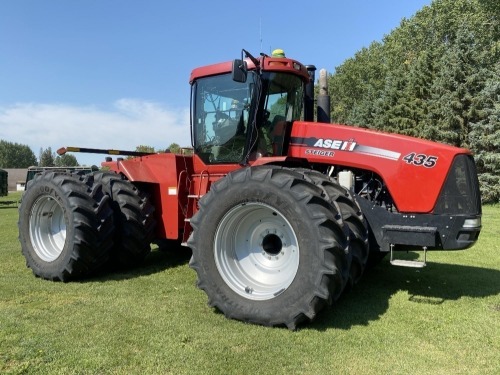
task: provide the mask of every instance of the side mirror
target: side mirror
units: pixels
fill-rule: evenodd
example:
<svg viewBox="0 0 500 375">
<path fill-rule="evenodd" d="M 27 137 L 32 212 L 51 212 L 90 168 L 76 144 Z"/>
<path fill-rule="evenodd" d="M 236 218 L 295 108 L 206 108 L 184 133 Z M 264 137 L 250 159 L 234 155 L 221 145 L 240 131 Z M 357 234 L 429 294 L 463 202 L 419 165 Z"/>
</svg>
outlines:
<svg viewBox="0 0 500 375">
<path fill-rule="evenodd" d="M 242 83 L 246 82 L 247 78 L 247 65 L 246 61 L 238 59 L 237 59 L 233 61 L 232 70 L 232 77 L 233 81 Z"/>
</svg>

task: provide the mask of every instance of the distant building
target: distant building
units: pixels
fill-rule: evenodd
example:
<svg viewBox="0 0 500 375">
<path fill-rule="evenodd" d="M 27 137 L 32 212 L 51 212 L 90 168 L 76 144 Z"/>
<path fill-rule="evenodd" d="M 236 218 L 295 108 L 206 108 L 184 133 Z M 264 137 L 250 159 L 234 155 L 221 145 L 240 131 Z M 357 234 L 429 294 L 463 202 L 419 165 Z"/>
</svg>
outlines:
<svg viewBox="0 0 500 375">
<path fill-rule="evenodd" d="M 24 190 L 24 186 L 26 179 L 27 172 L 28 168 L 23 168 L 25 169 L 5 169 L 6 172 L 7 170 L 8 176 L 8 191 L 19 191 L 21 188 L 22 185 L 22 190 Z"/>
</svg>

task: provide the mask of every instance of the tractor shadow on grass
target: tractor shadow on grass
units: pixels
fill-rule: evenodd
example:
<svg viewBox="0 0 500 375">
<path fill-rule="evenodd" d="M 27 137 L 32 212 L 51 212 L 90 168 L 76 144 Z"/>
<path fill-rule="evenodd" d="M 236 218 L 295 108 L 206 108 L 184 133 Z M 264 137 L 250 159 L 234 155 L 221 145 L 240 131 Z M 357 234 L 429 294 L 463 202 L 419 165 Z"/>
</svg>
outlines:
<svg viewBox="0 0 500 375">
<path fill-rule="evenodd" d="M 349 291 L 343 294 L 333 307 L 320 314 L 316 320 L 303 328 L 322 330 L 330 328 L 347 329 L 357 325 L 366 325 L 370 322 L 378 320 L 389 308 L 389 300 L 398 292 L 404 292 L 408 293 L 407 302 L 407 308 L 412 309 L 413 304 L 440 305 L 449 301 L 454 301 L 463 297 L 480 298 L 500 294 L 500 270 L 468 266 L 428 262 L 427 268 L 419 269 L 392 266 L 386 258 L 381 263 L 366 272 L 360 282 Z M 498 309 L 500 306 L 492 306 L 492 309 Z"/>
<path fill-rule="evenodd" d="M 190 248 L 178 246 L 178 247 L 166 249 L 153 245 L 151 253 L 139 264 L 129 267 L 118 267 L 108 264 L 101 270 L 91 278 L 84 280 L 89 282 L 113 280 L 121 280 L 132 279 L 144 276 L 156 274 L 169 269 L 184 265 L 188 263 L 192 253 Z"/>
<path fill-rule="evenodd" d="M 377 320 L 386 313 L 389 308 L 389 301 L 397 292 L 406 292 L 408 296 L 406 301 L 408 310 L 416 304 L 440 305 L 449 301 L 454 301 L 464 297 L 480 298 L 500 294 L 500 271 L 493 269 L 482 268 L 478 267 L 428 262 L 427 268 L 419 269 L 392 266 L 386 258 L 380 264 L 366 271 L 360 282 L 349 291 L 343 294 L 333 307 L 322 312 L 318 316 L 313 322 L 300 326 L 298 330 L 309 329 L 321 331 L 333 328 L 347 330 L 354 326 L 365 325 Z M 126 280 L 154 274 L 170 269 L 187 265 L 191 256 L 191 249 L 184 247 L 162 250 L 154 246 L 152 251 L 141 264 L 131 268 L 123 269 L 105 269 L 90 278 L 81 282 L 104 282 L 110 280 Z M 500 306 L 492 306 L 493 309 L 499 309 Z"/>
</svg>

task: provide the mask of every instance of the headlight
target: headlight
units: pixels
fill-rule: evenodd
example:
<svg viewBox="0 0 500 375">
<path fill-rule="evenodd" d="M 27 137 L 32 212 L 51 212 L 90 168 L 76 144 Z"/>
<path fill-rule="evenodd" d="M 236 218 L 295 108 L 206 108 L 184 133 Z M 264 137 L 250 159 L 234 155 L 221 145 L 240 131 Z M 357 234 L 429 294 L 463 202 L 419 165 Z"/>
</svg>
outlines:
<svg viewBox="0 0 500 375">
<path fill-rule="evenodd" d="M 479 217 L 477 218 L 471 219 L 467 219 L 464 221 L 463 228 L 477 228 L 481 227 L 481 218 Z"/>
</svg>

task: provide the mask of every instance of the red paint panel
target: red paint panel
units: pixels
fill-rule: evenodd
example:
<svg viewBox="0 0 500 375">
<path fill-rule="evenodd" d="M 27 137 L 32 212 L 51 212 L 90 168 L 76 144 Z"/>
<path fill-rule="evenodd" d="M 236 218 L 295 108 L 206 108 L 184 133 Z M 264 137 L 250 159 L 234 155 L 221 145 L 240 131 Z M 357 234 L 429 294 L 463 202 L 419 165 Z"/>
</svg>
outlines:
<svg viewBox="0 0 500 375">
<path fill-rule="evenodd" d="M 188 192 L 186 176 L 193 174 L 193 166 L 192 157 L 178 155 L 167 153 L 163 153 L 126 160 L 107 163 L 103 163 L 103 166 L 107 166 L 115 172 L 124 174 L 130 181 L 138 183 L 144 183 L 151 184 L 149 189 L 156 213 L 157 223 L 157 235 L 162 238 L 177 239 L 179 235 L 179 228 L 183 228 L 184 224 L 184 220 L 183 207 L 187 206 L 187 198 Z"/>
<path fill-rule="evenodd" d="M 471 154 L 468 150 L 458 148 L 434 142 L 411 137 L 380 132 L 349 126 L 334 124 L 295 122 L 292 127 L 291 138 L 291 144 L 288 155 L 294 157 L 305 158 L 311 162 L 334 165 L 340 165 L 374 171 L 382 177 L 400 212 L 427 213 L 432 211 L 454 157 L 459 154 Z"/>
</svg>

